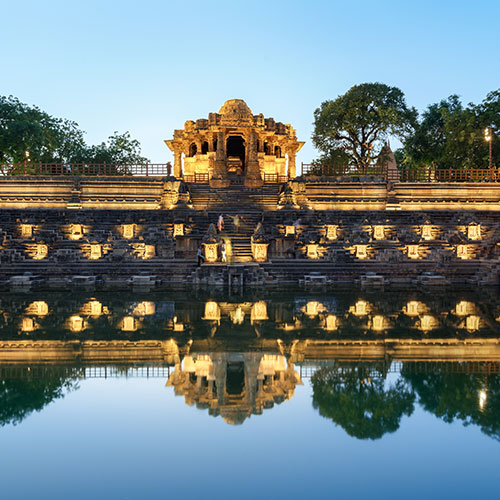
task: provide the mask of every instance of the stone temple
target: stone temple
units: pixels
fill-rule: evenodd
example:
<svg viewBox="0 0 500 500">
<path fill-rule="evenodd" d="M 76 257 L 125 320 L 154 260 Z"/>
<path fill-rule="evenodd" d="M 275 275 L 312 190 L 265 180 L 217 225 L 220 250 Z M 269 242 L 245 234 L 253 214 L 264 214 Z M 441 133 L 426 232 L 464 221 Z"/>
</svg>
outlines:
<svg viewBox="0 0 500 500">
<path fill-rule="evenodd" d="M 164 141 L 174 154 L 174 176 L 180 178 L 183 172 L 185 181 L 209 180 L 214 187 L 224 187 L 240 179 L 247 187 L 259 187 L 265 182 L 275 182 L 295 178 L 296 174 L 296 154 L 305 143 L 297 140 L 296 131 L 291 125 L 277 122 L 272 118 L 265 118 L 263 114 L 254 115 L 246 103 L 240 99 L 232 99 L 225 102 L 218 113 L 209 113 L 208 119 L 199 119 L 185 122 L 184 129 L 174 131 L 174 139 Z"/>
<path fill-rule="evenodd" d="M 125 285 L 167 289 L 175 285 L 216 286 L 240 290 L 248 286 L 282 286 L 286 284 L 309 286 L 339 286 L 355 284 L 368 287 L 429 285 L 500 284 L 500 181 L 498 170 L 476 168 L 472 170 L 435 169 L 416 179 L 401 178 L 394 157 L 377 174 L 345 171 L 341 174 L 318 175 L 301 167 L 301 176 L 296 176 L 296 155 L 304 143 L 298 140 L 294 128 L 261 115 L 254 115 L 243 100 L 232 99 L 206 118 L 188 122 L 165 143 L 174 152 L 175 166 L 172 177 L 171 164 L 115 165 L 38 165 L 28 162 L 0 170 L 0 286 L 46 287 L 87 286 L 104 289 Z M 225 222 L 218 232 L 215 227 L 221 216 Z"/>
</svg>

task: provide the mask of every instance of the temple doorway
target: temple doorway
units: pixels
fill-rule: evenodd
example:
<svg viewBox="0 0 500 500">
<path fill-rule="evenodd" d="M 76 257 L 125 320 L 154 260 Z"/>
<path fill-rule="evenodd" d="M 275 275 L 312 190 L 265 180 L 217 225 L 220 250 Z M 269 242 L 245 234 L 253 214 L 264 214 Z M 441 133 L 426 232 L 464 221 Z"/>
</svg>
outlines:
<svg viewBox="0 0 500 500">
<path fill-rule="evenodd" d="M 231 136 L 227 138 L 226 148 L 226 152 L 228 172 L 233 172 L 241 174 L 244 168 L 245 162 L 245 146 L 244 139 L 240 136 Z"/>
<path fill-rule="evenodd" d="M 245 386 L 245 381 L 244 362 L 228 362 L 227 365 L 226 392 L 227 390 L 228 395 L 238 395 L 242 394 Z"/>
</svg>

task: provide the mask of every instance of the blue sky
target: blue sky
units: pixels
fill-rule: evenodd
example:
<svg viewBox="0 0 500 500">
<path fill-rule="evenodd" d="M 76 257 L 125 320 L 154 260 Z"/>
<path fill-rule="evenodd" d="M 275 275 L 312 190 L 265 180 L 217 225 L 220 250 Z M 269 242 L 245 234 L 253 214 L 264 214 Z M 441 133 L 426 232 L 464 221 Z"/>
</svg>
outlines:
<svg viewBox="0 0 500 500">
<path fill-rule="evenodd" d="M 115 131 L 128 131 L 141 142 L 144 154 L 156 163 L 171 160 L 171 153 L 162 142 L 187 120 L 205 117 L 231 98 L 243 98 L 255 114 L 261 113 L 294 126 L 300 139 L 307 141 L 297 160 L 307 162 L 316 156 L 311 140 L 313 112 L 324 100 L 333 99 L 357 83 L 378 81 L 399 87 L 405 92 L 408 103 L 422 110 L 429 104 L 456 92 L 466 102 L 480 102 L 489 91 L 500 88 L 500 47 L 498 31 L 500 4 L 499 0 L 453 1 L 310 1 L 164 1 L 24 1 L 0 0 L 2 23 L 0 34 L 0 95 L 14 95 L 24 102 L 37 105 L 51 114 L 75 120 L 87 134 L 87 142 L 99 143 Z"/>
</svg>

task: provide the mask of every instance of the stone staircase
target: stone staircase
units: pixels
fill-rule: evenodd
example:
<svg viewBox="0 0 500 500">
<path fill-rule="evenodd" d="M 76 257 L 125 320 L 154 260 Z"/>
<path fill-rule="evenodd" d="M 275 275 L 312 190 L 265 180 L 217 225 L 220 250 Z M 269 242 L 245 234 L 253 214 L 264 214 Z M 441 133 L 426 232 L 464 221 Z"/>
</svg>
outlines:
<svg viewBox="0 0 500 500">
<path fill-rule="evenodd" d="M 261 219 L 261 212 L 250 212 L 248 213 L 240 211 L 229 211 L 224 213 L 223 211 L 225 223 L 224 231 L 221 233 L 221 237 L 229 239 L 231 242 L 231 248 L 232 252 L 231 261 L 243 263 L 253 261 L 251 246 L 251 237 Z M 229 216 L 235 216 L 236 214 L 243 215 L 243 220 L 240 224 L 239 230 L 237 233 L 234 225 L 233 218 Z"/>
<path fill-rule="evenodd" d="M 277 183 L 265 184 L 262 188 L 256 189 L 250 189 L 240 185 L 232 185 L 226 188 L 218 189 L 211 188 L 208 184 L 189 183 L 188 185 L 194 210 L 238 210 L 242 207 L 253 207 L 253 209 L 266 210 L 276 210 L 279 196 L 279 191 L 282 185 Z"/>
</svg>

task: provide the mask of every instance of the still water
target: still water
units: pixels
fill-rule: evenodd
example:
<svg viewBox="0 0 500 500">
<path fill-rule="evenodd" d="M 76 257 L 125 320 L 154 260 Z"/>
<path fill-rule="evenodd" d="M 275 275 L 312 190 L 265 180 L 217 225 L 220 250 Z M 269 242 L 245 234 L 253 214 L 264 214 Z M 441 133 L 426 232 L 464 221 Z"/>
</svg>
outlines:
<svg viewBox="0 0 500 500">
<path fill-rule="evenodd" d="M 316 496 L 342 498 L 469 498 L 485 495 L 498 498 L 500 445 L 500 304 L 498 290 L 448 290 L 377 292 L 356 290 L 261 292 L 231 295 L 219 291 L 205 292 L 147 293 L 143 292 L 62 294 L 52 292 L 0 294 L 0 473 L 2 498 L 251 498 L 292 498 Z"/>
</svg>

